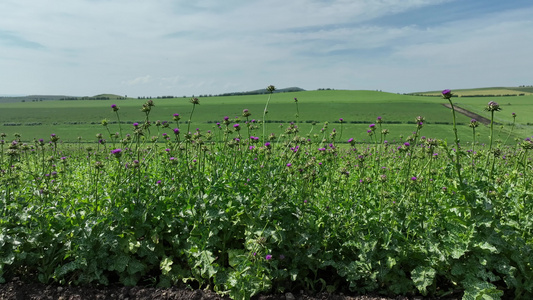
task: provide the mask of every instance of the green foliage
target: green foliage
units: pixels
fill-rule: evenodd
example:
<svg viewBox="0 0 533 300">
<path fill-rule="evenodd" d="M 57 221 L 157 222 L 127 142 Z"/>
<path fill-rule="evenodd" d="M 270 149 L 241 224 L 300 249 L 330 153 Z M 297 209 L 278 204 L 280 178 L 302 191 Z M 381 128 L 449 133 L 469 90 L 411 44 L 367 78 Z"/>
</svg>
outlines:
<svg viewBox="0 0 533 300">
<path fill-rule="evenodd" d="M 371 130 L 366 144 L 343 143 L 353 133 L 346 128 L 335 130 L 325 123 L 315 136 L 299 132 L 299 124 L 289 124 L 261 141 L 258 123 L 239 121 L 239 131 L 229 119 L 210 133 L 200 128 L 188 134 L 178 119 L 167 128 L 150 121 L 152 106 L 144 106 L 144 122 L 123 128 L 125 133 L 106 143 L 60 145 L 61 135 L 27 144 L 16 138 L 1 144 L 0 179 L 4 188 L 0 190 L 0 283 L 15 277 L 47 283 L 149 285 L 165 287 L 180 283 L 213 290 L 236 299 L 247 299 L 262 292 L 282 292 L 298 290 L 403 295 L 445 296 L 460 289 L 466 299 L 530 298 L 533 294 L 533 221 L 529 213 L 533 208 L 531 147 L 527 140 L 509 147 L 496 140 L 492 151 L 477 143 L 473 149 L 422 136 L 429 125 L 411 124 L 411 134 L 396 144 L 382 142 L 386 134 Z M 457 177 L 457 167 L 462 168 L 463 180 Z M 275 104 L 279 94 L 273 94 L 271 105 Z M 491 168 L 484 165 L 488 156 Z"/>
</svg>

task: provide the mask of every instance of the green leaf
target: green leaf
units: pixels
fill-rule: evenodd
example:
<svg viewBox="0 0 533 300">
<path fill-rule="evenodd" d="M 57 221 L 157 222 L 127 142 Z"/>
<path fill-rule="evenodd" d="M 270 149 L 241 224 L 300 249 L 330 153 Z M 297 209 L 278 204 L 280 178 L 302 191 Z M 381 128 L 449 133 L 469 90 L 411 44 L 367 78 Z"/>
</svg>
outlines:
<svg viewBox="0 0 533 300">
<path fill-rule="evenodd" d="M 498 249 L 494 246 L 490 244 L 487 242 L 481 242 L 476 245 L 476 246 L 484 250 L 487 250 L 491 252 L 492 253 L 499 253 Z"/>
<path fill-rule="evenodd" d="M 245 250 L 237 249 L 231 249 L 227 251 L 228 253 L 229 265 L 234 268 L 238 265 L 239 265 L 246 261 L 247 260 L 247 256 L 244 251 Z"/>
<path fill-rule="evenodd" d="M 129 256 L 122 255 L 124 256 L 118 256 L 120 257 L 116 258 L 112 266 L 113 266 L 113 269 L 121 273 L 122 271 L 123 273 L 128 265 L 129 259 L 130 261 Z"/>
<path fill-rule="evenodd" d="M 205 250 L 200 252 L 197 256 L 198 260 L 195 265 L 195 267 L 201 267 L 201 275 L 204 276 L 207 274 L 210 278 L 212 276 L 217 272 L 212 264 L 215 260 L 211 251 L 207 250 Z"/>
<path fill-rule="evenodd" d="M 412 279 L 414 283 L 417 288 L 424 296 L 427 295 L 427 287 L 433 283 L 436 274 L 436 270 L 430 267 L 426 266 L 418 266 L 412 271 L 411 276 Z"/>
<path fill-rule="evenodd" d="M 137 260 L 133 259 L 129 262 L 128 267 L 128 273 L 132 275 L 133 274 L 141 272 L 145 269 L 145 265 L 141 262 Z"/>
<path fill-rule="evenodd" d="M 291 279 L 292 281 L 296 281 L 298 273 L 298 270 L 294 269 L 291 269 L 290 272 Z"/>
<path fill-rule="evenodd" d="M 499 290 L 491 283 L 469 277 L 462 282 L 465 288 L 465 292 L 463 296 L 463 300 L 499 300 L 504 293 L 503 291 Z"/>
<path fill-rule="evenodd" d="M 166 275 L 171 271 L 173 262 L 171 257 L 165 257 L 163 258 L 165 259 L 161 260 L 160 267 L 161 270 L 163 275 Z"/>
</svg>

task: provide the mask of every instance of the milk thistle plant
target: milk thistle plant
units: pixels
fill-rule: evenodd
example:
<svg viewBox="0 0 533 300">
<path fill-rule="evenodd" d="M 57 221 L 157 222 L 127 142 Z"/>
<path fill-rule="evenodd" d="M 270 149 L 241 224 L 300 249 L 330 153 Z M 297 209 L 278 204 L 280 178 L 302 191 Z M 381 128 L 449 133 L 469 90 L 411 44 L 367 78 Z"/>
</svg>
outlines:
<svg viewBox="0 0 533 300">
<path fill-rule="evenodd" d="M 271 85 L 269 85 L 266 89 L 266 90 L 269 95 L 263 111 L 263 118 L 262 123 L 263 121 L 263 127 L 262 142 L 265 142 L 266 122 L 266 115 L 268 112 L 268 108 L 269 102 L 271 98 L 272 94 L 276 89 L 275 86 Z"/>
<path fill-rule="evenodd" d="M 458 137 L 457 128 L 456 116 L 455 112 L 455 108 L 451 99 L 453 95 L 450 89 L 446 89 L 442 91 L 442 97 L 448 101 L 451 107 L 453 119 L 453 129 L 455 137 L 456 150 L 455 155 L 455 159 L 454 159 L 456 170 L 461 187 L 462 186 L 464 185 L 463 178 L 461 173 L 460 156 L 461 152 L 460 147 L 460 142 Z"/>
<path fill-rule="evenodd" d="M 491 114 L 490 132 L 489 141 L 489 148 L 487 154 L 486 166 L 488 166 L 490 154 L 492 150 L 493 142 L 494 136 L 493 138 L 494 132 L 494 112 L 498 111 L 502 111 L 498 103 L 493 101 L 490 101 L 485 109 L 485 110 L 490 112 Z"/>
</svg>

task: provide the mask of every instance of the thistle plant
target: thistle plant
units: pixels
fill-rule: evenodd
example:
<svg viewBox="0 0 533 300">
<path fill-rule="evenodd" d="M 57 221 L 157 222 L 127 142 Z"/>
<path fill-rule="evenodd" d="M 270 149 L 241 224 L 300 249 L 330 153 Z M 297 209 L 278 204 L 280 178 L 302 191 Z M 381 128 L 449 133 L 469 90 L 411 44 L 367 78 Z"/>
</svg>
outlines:
<svg viewBox="0 0 533 300">
<path fill-rule="evenodd" d="M 116 104 L 112 104 L 111 107 L 113 111 L 117 117 L 119 128 L 120 136 L 122 139 L 123 135 L 121 124 L 120 117 L 118 112 L 119 108 Z"/>
<path fill-rule="evenodd" d="M 249 122 L 249 116 L 251 116 L 251 114 L 248 109 L 244 109 L 242 115 L 242 116 L 246 118 L 246 122 L 247 128 L 248 138 L 250 138 L 250 127 L 254 125 Z"/>
<path fill-rule="evenodd" d="M 98 138 L 88 142 L 87 152 L 79 151 L 80 146 L 34 140 L 34 151 L 18 139 L 4 143 L 0 168 L 0 283 L 16 277 L 56 284 L 91 285 L 133 285 L 149 282 L 164 288 L 185 280 L 189 284 L 209 288 L 236 299 L 248 299 L 260 293 L 279 293 L 304 289 L 317 292 L 326 287 L 330 292 L 377 293 L 435 298 L 462 295 L 466 299 L 533 298 L 533 269 L 528 241 L 533 240 L 531 212 L 531 138 L 522 140 L 517 151 L 503 147 L 491 152 L 494 180 L 477 179 L 468 172 L 463 172 L 469 189 L 458 185 L 458 161 L 468 164 L 469 158 L 435 139 L 417 136 L 425 125 L 423 118 L 416 118 L 416 131 L 395 148 L 385 141 L 386 129 L 381 128 L 381 117 L 368 129 L 377 140 L 358 146 L 353 138 L 348 139 L 349 147 L 335 147 L 340 135 L 324 124 L 322 141 L 318 135 L 311 140 L 300 135 L 296 125 L 291 123 L 284 134 L 265 136 L 265 143 L 251 131 L 246 140 L 243 122 L 227 117 L 217 125 L 225 139 L 208 143 L 210 134 L 198 129 L 186 137 L 187 148 L 180 140 L 180 127 L 157 126 L 165 140 L 163 150 L 157 137 L 144 136 L 148 129 L 138 122 L 125 133 L 122 146 L 107 150 Z M 481 147 L 476 144 L 477 121 L 472 120 L 473 150 Z M 438 156 L 439 143 L 448 155 Z M 349 126 L 343 129 L 349 135 Z"/>
<path fill-rule="evenodd" d="M 271 98 L 272 94 L 275 90 L 276 89 L 275 86 L 271 85 L 269 85 L 266 89 L 266 90 L 269 95 L 263 112 L 263 121 L 262 119 L 263 125 L 262 142 L 266 142 L 265 136 L 266 132 L 266 115 L 268 112 L 268 108 L 269 102 Z"/>
<path fill-rule="evenodd" d="M 514 112 L 510 115 L 512 115 L 513 121 L 511 125 L 511 129 L 504 143 L 505 144 L 507 144 L 507 142 L 509 139 L 509 138 L 512 134 L 515 127 L 515 123 L 517 114 Z"/>
<path fill-rule="evenodd" d="M 494 112 L 498 111 L 502 111 L 498 103 L 493 101 L 490 101 L 485 109 L 485 110 L 490 112 L 491 114 L 490 132 L 489 141 L 489 148 L 487 153 L 486 166 L 487 167 L 489 162 L 490 154 L 492 150 L 493 143 L 494 125 Z"/>
<path fill-rule="evenodd" d="M 456 169 L 460 183 L 461 186 L 463 186 L 463 178 L 461 173 L 460 156 L 461 153 L 460 148 L 460 144 L 457 131 L 455 108 L 451 99 L 453 95 L 451 91 L 452 90 L 446 89 L 442 91 L 442 95 L 444 99 L 448 100 L 452 110 L 453 122 L 453 129 L 455 137 L 456 151 L 456 155 L 454 161 Z"/>
<path fill-rule="evenodd" d="M 473 141 L 472 146 L 471 153 L 472 158 L 471 163 L 472 173 L 472 177 L 474 177 L 474 166 L 475 154 L 476 136 L 476 129 L 479 125 L 477 120 L 475 119 L 471 119 L 469 126 L 470 127 L 472 128 Z"/>
<path fill-rule="evenodd" d="M 296 115 L 295 113 L 296 121 L 297 126 L 299 123 L 299 113 L 298 100 L 295 96 L 294 98 L 294 100 L 296 107 Z"/>
</svg>

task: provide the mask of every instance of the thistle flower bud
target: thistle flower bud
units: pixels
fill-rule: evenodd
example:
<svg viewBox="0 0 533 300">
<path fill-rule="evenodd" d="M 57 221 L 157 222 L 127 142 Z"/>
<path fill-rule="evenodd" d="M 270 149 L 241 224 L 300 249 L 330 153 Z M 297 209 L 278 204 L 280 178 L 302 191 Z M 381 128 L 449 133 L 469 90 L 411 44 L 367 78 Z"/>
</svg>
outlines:
<svg viewBox="0 0 533 300">
<path fill-rule="evenodd" d="M 491 112 L 497 111 L 500 111 L 501 109 L 498 103 L 494 102 L 495 101 L 491 101 L 487 104 L 489 105 L 484 109 Z"/>
<path fill-rule="evenodd" d="M 122 150 L 120 149 L 115 149 L 111 151 L 111 154 L 115 156 L 118 160 L 120 158 L 122 154 Z"/>
<path fill-rule="evenodd" d="M 269 85 L 266 90 L 270 93 L 272 93 L 276 90 L 275 86 L 271 85 Z"/>
<path fill-rule="evenodd" d="M 51 134 L 51 140 L 54 144 L 55 143 L 59 140 L 59 137 L 55 134 Z"/>
<path fill-rule="evenodd" d="M 442 95 L 444 99 L 449 99 L 454 95 L 452 94 L 450 89 L 446 89 L 442 91 Z"/>
</svg>

